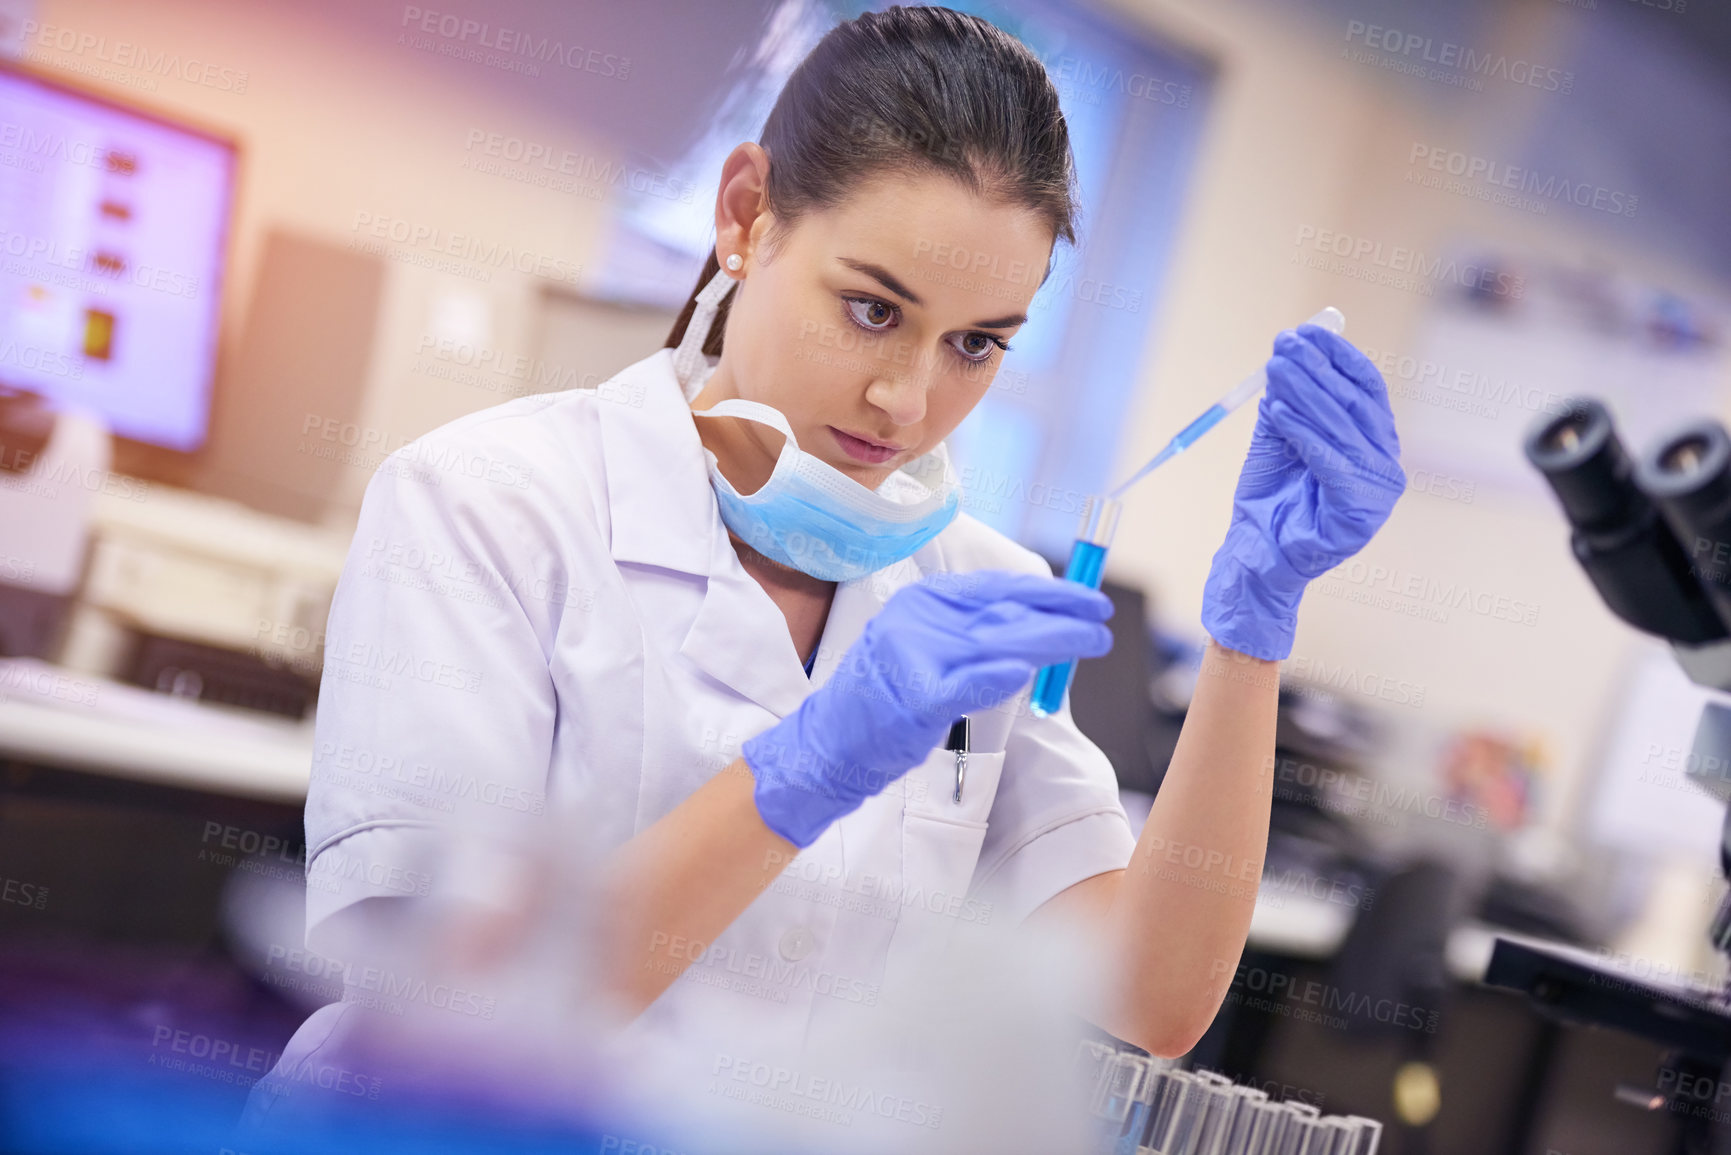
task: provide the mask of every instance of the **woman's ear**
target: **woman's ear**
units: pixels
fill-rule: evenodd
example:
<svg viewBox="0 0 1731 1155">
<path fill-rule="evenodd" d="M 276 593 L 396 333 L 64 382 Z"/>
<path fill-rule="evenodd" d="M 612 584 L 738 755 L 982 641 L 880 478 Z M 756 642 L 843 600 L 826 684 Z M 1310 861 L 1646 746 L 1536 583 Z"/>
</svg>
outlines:
<svg viewBox="0 0 1731 1155">
<path fill-rule="evenodd" d="M 717 255 L 724 265 L 728 255 L 737 254 L 749 265 L 754 257 L 756 245 L 771 219 L 768 209 L 767 186 L 769 158 L 761 146 L 752 141 L 737 145 L 724 162 L 716 205 Z"/>
</svg>

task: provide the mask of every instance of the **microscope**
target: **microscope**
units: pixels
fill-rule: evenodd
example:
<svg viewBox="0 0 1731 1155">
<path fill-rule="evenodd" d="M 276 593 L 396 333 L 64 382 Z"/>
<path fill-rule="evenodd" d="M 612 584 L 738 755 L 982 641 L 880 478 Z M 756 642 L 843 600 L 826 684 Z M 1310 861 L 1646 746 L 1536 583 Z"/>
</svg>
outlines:
<svg viewBox="0 0 1731 1155">
<path fill-rule="evenodd" d="M 1537 420 L 1526 437 L 1525 455 L 1551 487 L 1571 528 L 1570 544 L 1576 559 L 1609 609 L 1632 627 L 1666 640 L 1685 675 L 1700 686 L 1731 693 L 1731 438 L 1717 420 L 1694 420 L 1659 437 L 1637 459 L 1624 448 L 1605 405 L 1582 397 Z M 1716 1091 L 1705 1103 L 1714 1108 L 1731 1082 L 1724 1071 L 1731 1058 L 1731 1003 L 1724 992 L 1633 977 L 1583 952 L 1498 939 L 1485 982 L 1525 992 L 1542 1013 L 1560 1021 L 1609 1027 L 1647 1038 L 1669 1051 L 1652 1089 L 1618 1088 L 1618 1098 L 1650 1110 L 1666 1110 L 1681 1120 L 1681 1151 L 1726 1151 L 1717 1112 L 1699 1113 L 1701 1085 Z M 1731 705 L 1711 700 L 1703 708 L 1687 762 L 1687 780 L 1723 803 L 1731 803 Z M 1731 957 L 1731 899 L 1728 892 L 1707 930 L 1714 948 Z M 1720 841 L 1720 870 L 1731 879 L 1731 810 L 1728 804 Z"/>
</svg>

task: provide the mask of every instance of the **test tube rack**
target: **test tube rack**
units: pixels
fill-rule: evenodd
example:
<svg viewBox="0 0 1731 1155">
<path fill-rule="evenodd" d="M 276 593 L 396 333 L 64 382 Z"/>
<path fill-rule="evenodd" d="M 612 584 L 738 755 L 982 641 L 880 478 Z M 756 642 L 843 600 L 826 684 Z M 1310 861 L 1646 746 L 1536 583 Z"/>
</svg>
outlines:
<svg viewBox="0 0 1731 1155">
<path fill-rule="evenodd" d="M 1216 1071 L 1184 1071 L 1168 1061 L 1088 1040 L 1081 1044 L 1078 1061 L 1102 1155 L 1375 1155 L 1381 1140 L 1382 1123 L 1362 1116 L 1324 1116 L 1314 1104 L 1272 1100 L 1264 1090 L 1238 1084 Z"/>
</svg>

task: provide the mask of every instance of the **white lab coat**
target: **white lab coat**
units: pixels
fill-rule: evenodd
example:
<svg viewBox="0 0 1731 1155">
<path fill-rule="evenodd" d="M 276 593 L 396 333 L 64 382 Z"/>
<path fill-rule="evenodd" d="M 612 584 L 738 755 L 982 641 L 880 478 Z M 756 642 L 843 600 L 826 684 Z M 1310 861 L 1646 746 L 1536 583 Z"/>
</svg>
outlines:
<svg viewBox="0 0 1731 1155">
<path fill-rule="evenodd" d="M 668 351 L 659 350 L 596 389 L 521 398 L 456 420 L 394 454 L 371 481 L 330 617 L 307 814 L 309 943 L 316 949 L 323 920 L 364 897 L 417 894 L 431 878 L 485 889 L 485 878 L 456 878 L 441 824 L 460 817 L 503 832 L 544 818 L 603 853 L 642 832 L 738 755 L 742 740 L 773 725 L 824 680 L 891 592 L 926 572 L 995 568 L 1049 574 L 1045 561 L 964 513 L 909 561 L 838 587 L 809 681 L 780 611 L 737 559 L 720 517 L 695 424 Z M 963 921 L 1011 926 L 1072 883 L 1127 865 L 1135 846 L 1109 762 L 1068 717 L 1035 717 L 1024 693 L 995 710 L 975 712 L 962 802 L 954 802 L 954 757 L 942 749 L 826 832 L 724 932 L 701 963 L 650 1006 L 633 1030 L 704 1047 L 749 1034 L 758 1048 L 797 1048 L 828 1025 L 838 1028 Z"/>
</svg>

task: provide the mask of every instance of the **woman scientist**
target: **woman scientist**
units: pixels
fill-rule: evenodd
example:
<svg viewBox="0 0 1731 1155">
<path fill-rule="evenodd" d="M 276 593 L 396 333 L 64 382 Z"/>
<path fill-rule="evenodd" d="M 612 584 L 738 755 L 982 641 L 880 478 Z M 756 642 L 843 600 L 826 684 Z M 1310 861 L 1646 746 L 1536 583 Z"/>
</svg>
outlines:
<svg viewBox="0 0 1731 1155">
<path fill-rule="evenodd" d="M 1101 1025 L 1160 1056 L 1186 1052 L 1214 1017 L 1245 941 L 1269 825 L 1278 661 L 1289 654 L 1304 585 L 1359 550 L 1386 519 L 1405 484 L 1385 388 L 1375 368 L 1346 341 L 1311 326 L 1278 336 L 1229 528 L 1206 583 L 1202 621 L 1211 639 L 1180 742 L 1138 845 L 1121 810 L 1112 766 L 1063 713 L 1040 718 L 1025 705 L 1038 666 L 1107 651 L 1109 602 L 963 513 L 943 442 L 984 395 L 1073 219 L 1071 152 L 1057 94 L 1035 55 L 986 21 L 941 8 L 891 8 L 839 25 L 795 69 L 757 141 L 736 146 L 720 171 L 714 250 L 668 344 L 597 389 L 526 397 L 454 421 L 394 455 L 371 481 L 329 623 L 307 823 L 309 946 L 341 924 L 383 924 L 431 884 L 456 884 L 484 905 L 503 868 L 456 852 L 445 831 L 463 821 L 508 840 L 543 822 L 604 855 L 619 908 L 611 988 L 643 1031 L 678 1040 L 751 1036 L 755 1047 L 796 1046 L 859 1010 L 853 994 L 896 982 L 962 921 L 1082 920 L 1099 929 L 1119 981 Z M 749 960 L 777 996 L 689 978 L 717 957 Z M 965 775 L 947 739 L 968 718 Z"/>
</svg>

